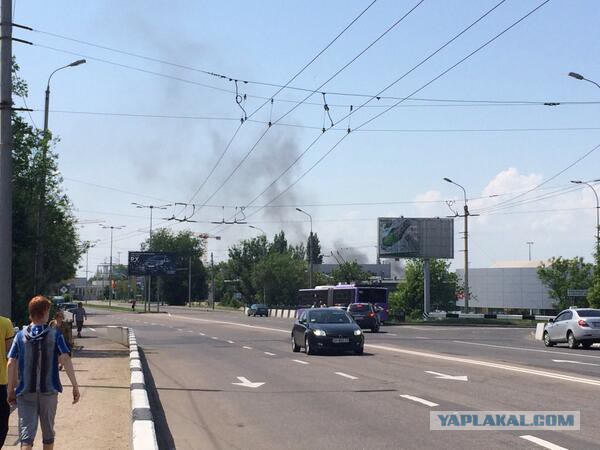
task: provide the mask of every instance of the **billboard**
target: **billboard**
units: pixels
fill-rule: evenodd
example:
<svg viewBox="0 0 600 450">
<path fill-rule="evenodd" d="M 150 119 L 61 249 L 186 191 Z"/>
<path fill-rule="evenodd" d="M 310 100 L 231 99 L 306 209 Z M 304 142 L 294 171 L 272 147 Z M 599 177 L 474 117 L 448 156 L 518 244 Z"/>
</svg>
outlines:
<svg viewBox="0 0 600 450">
<path fill-rule="evenodd" d="M 128 257 L 128 272 L 129 276 L 137 276 L 172 275 L 176 273 L 176 258 L 173 253 L 163 252 L 134 252 L 130 251 Z"/>
<path fill-rule="evenodd" d="M 452 218 L 378 218 L 378 254 L 380 258 L 435 258 L 450 259 L 454 257 L 454 231 L 453 226 L 454 222 Z"/>
</svg>

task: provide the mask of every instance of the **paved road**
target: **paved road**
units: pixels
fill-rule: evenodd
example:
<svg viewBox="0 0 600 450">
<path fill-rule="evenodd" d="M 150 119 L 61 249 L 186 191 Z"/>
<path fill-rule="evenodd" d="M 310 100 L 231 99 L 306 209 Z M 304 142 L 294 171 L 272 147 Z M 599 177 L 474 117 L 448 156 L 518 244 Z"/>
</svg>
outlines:
<svg viewBox="0 0 600 450">
<path fill-rule="evenodd" d="M 545 448 L 521 437 L 528 434 L 543 440 L 552 448 L 587 449 L 598 448 L 597 422 L 600 417 L 596 399 L 600 391 L 600 350 L 545 349 L 540 342 L 534 341 L 528 329 L 408 326 L 386 327 L 383 334 L 366 334 L 365 356 L 314 356 L 292 353 L 289 341 L 290 320 L 274 318 L 248 318 L 238 313 L 190 311 L 184 308 L 168 308 L 168 314 L 139 314 L 96 312 L 90 323 L 114 323 L 132 326 L 144 350 L 169 427 L 159 432 L 171 435 L 176 448 L 187 449 L 294 449 L 299 448 L 358 449 L 367 448 L 398 449 L 450 448 L 463 449 Z M 445 432 L 429 430 L 429 413 L 436 410 L 459 411 L 493 411 L 570 410 L 581 411 L 581 431 L 501 431 Z M 239 377 L 265 384 L 255 388 L 238 385 Z M 468 376 L 468 381 L 441 379 L 437 374 Z"/>
</svg>

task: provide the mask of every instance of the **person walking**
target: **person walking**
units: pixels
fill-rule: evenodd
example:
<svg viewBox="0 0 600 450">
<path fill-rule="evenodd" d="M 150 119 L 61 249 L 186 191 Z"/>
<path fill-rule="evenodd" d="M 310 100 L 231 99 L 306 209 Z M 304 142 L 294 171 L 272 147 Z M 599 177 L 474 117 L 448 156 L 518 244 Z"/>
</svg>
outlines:
<svg viewBox="0 0 600 450">
<path fill-rule="evenodd" d="M 77 308 L 72 311 L 73 317 L 76 322 L 77 330 L 77 337 L 81 339 L 81 333 L 83 326 L 84 320 L 87 320 L 87 315 L 82 303 L 83 302 L 79 302 Z"/>
<path fill-rule="evenodd" d="M 136 303 L 136 299 L 133 299 L 132 302 L 132 310 L 135 312 Z"/>
<path fill-rule="evenodd" d="M 73 405 L 79 401 L 80 394 L 69 351 L 62 334 L 58 330 L 47 325 L 51 304 L 49 300 L 42 296 L 36 296 L 29 303 L 28 308 L 31 322 L 29 326 L 19 331 L 15 337 L 8 355 L 8 403 L 12 406 L 17 405 L 20 442 L 22 449 L 32 450 L 39 422 L 42 432 L 43 450 L 53 450 L 55 437 L 54 424 L 57 407 L 58 393 L 63 391 L 59 375 L 58 364 L 62 364 L 72 385 Z"/>
<path fill-rule="evenodd" d="M 7 368 L 7 349 L 11 347 L 13 338 L 14 336 L 13 325 L 10 319 L 0 316 L 0 448 L 3 447 L 9 428 L 10 407 L 8 403 L 7 388 L 8 381 Z"/>
</svg>

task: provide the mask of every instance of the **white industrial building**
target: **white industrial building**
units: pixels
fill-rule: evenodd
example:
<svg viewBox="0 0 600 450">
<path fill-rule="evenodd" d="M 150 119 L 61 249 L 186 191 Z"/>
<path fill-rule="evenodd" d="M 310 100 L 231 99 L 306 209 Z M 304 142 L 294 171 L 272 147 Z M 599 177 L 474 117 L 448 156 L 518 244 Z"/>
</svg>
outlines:
<svg viewBox="0 0 600 450">
<path fill-rule="evenodd" d="M 510 261 L 494 263 L 491 268 L 469 268 L 469 275 L 470 296 L 469 309 L 475 312 L 523 312 L 523 311 L 541 314 L 555 310 L 553 306 L 554 300 L 550 297 L 548 287 L 538 278 L 537 269 L 543 261 Z M 462 282 L 464 274 L 464 269 L 457 269 L 456 272 Z M 464 307 L 464 298 L 456 302 L 458 307 Z"/>
</svg>

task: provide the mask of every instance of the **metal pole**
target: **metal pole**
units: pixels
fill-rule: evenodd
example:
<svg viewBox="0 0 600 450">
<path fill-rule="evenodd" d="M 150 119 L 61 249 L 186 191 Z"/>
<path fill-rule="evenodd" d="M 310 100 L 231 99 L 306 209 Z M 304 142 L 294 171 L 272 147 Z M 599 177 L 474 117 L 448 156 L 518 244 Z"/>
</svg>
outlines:
<svg viewBox="0 0 600 450">
<path fill-rule="evenodd" d="M 465 293 L 464 291 L 465 307 L 465 312 L 469 313 L 469 301 L 470 297 L 469 286 L 469 282 L 468 269 L 469 271 L 468 263 L 468 220 L 469 212 L 465 197 L 464 214 L 464 270 L 465 274 L 464 285 Z"/>
<path fill-rule="evenodd" d="M 191 254 L 188 259 L 188 307 L 192 308 L 191 307 L 191 304 L 192 286 L 191 287 L 192 279 L 192 259 Z"/>
<path fill-rule="evenodd" d="M 0 53 L 0 315 L 11 318 L 12 287 L 12 126 L 11 122 L 12 102 L 12 0 L 1 0 L 1 21 L 0 30 L 1 34 Z"/>
<path fill-rule="evenodd" d="M 88 269 L 89 257 L 89 246 L 87 246 L 86 251 L 86 258 L 85 285 L 85 289 L 84 296 L 86 304 L 87 306 L 88 298 L 88 277 L 89 273 Z"/>
<path fill-rule="evenodd" d="M 213 254 L 211 251 L 211 287 L 212 307 L 213 311 L 215 308 L 215 291 L 214 286 L 214 263 Z"/>
<path fill-rule="evenodd" d="M 313 275 L 313 262 L 312 247 L 313 233 L 312 220 L 312 216 L 309 215 L 310 221 L 310 229 L 309 250 L 309 255 L 310 259 L 309 264 L 310 265 L 309 272 L 309 289 L 312 289 L 313 285 L 312 281 Z"/>
<path fill-rule="evenodd" d="M 525 243 L 528 245 L 528 260 L 531 261 L 532 259 L 532 257 L 531 248 L 534 243 L 533 241 L 529 241 Z"/>
<path fill-rule="evenodd" d="M 423 318 L 427 320 L 430 309 L 430 260 L 426 257 L 423 262 L 424 278 L 424 295 Z"/>
<path fill-rule="evenodd" d="M 111 306 L 111 302 L 113 295 L 113 282 L 112 265 L 112 261 L 113 239 L 113 231 L 114 229 L 111 225 L 110 230 L 110 251 L 109 272 L 109 307 Z"/>
</svg>

